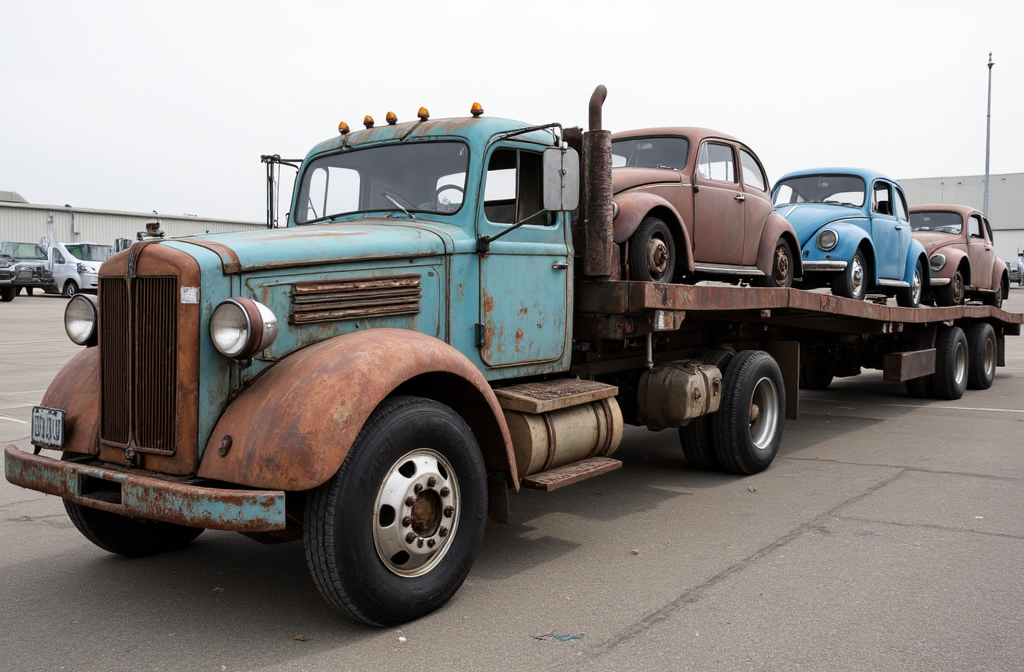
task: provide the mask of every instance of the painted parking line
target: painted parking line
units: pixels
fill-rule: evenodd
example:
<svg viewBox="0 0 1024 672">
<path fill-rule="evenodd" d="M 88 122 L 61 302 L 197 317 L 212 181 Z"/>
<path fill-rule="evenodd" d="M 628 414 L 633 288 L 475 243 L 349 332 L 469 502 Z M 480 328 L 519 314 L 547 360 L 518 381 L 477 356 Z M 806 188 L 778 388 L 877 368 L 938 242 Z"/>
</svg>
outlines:
<svg viewBox="0 0 1024 672">
<path fill-rule="evenodd" d="M 5 420 L 22 424 L 28 424 L 27 421 L 0 415 L 0 420 Z"/>
<path fill-rule="evenodd" d="M 977 412 L 994 412 L 1024 414 L 1024 410 L 1018 409 L 985 408 L 983 407 L 967 407 L 947 405 L 906 404 L 867 402 L 871 406 L 881 406 L 894 407 L 915 408 L 939 410 L 959 410 Z M 822 398 L 801 396 L 801 401 L 828 402 L 834 403 L 836 400 L 829 400 Z M 850 408 L 842 406 L 838 408 Z"/>
</svg>

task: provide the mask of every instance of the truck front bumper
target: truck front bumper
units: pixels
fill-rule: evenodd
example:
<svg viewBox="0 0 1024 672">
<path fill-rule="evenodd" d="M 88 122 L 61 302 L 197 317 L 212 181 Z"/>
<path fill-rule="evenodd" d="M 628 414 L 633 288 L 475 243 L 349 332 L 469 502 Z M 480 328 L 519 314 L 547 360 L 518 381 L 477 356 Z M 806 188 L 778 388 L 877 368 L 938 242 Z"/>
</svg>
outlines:
<svg viewBox="0 0 1024 672">
<path fill-rule="evenodd" d="M 5 473 L 8 481 L 19 486 L 57 496 L 82 505 L 130 517 L 212 529 L 246 532 L 262 532 L 286 529 L 285 493 L 281 491 L 234 489 L 208 487 L 195 479 L 179 478 L 172 480 L 155 473 L 124 469 L 83 456 L 80 461 L 66 461 L 30 454 L 9 444 L 5 450 Z"/>
</svg>

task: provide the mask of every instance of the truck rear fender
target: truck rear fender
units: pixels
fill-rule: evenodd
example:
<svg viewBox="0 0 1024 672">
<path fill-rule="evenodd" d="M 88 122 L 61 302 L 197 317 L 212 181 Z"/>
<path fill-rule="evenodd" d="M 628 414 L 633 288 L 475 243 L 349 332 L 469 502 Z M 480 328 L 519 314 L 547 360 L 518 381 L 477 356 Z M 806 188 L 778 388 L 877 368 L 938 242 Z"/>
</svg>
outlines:
<svg viewBox="0 0 1024 672">
<path fill-rule="evenodd" d="M 76 354 L 58 373 L 49 386 L 41 401 L 41 406 L 65 410 L 65 433 L 62 451 L 95 455 L 100 451 L 98 442 L 100 386 L 100 369 L 99 348 L 88 347 Z"/>
<path fill-rule="evenodd" d="M 687 272 L 691 272 L 695 269 L 691 252 L 693 248 L 681 214 L 665 199 L 654 194 L 638 191 L 623 193 L 615 196 L 614 200 L 619 207 L 619 213 L 613 222 L 613 239 L 615 244 L 622 244 L 630 238 L 647 215 L 654 215 L 666 222 L 675 238 L 677 259 L 685 259 Z"/>
<path fill-rule="evenodd" d="M 375 329 L 338 336 L 304 348 L 275 365 L 236 398 L 220 418 L 206 446 L 199 469 L 198 476 L 257 488 L 304 491 L 326 482 L 338 470 L 363 425 L 380 402 L 394 394 L 416 394 L 448 404 L 466 420 L 480 446 L 488 471 L 507 473 L 508 484 L 518 489 L 518 477 L 509 433 L 495 395 L 479 370 L 459 351 L 434 337 L 402 329 Z"/>
<path fill-rule="evenodd" d="M 802 277 L 802 262 L 800 246 L 797 238 L 789 222 L 779 214 L 772 212 L 767 219 L 761 235 L 755 266 L 767 276 L 771 276 L 774 259 L 774 253 L 777 242 L 780 238 L 785 240 L 789 243 L 794 264 L 793 278 L 798 279 Z"/>
</svg>

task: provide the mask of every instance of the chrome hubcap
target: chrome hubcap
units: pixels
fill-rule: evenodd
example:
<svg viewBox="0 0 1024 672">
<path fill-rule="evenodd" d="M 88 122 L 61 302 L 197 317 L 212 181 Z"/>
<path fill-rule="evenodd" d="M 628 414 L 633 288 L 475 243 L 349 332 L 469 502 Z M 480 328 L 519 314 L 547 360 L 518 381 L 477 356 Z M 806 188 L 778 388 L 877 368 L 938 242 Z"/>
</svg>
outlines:
<svg viewBox="0 0 1024 672">
<path fill-rule="evenodd" d="M 450 463 L 439 453 L 430 449 L 419 449 L 409 453 L 396 462 L 386 474 L 375 501 L 372 525 L 375 547 L 382 562 L 393 573 L 407 577 L 421 576 L 432 570 L 446 554 L 456 533 L 461 505 L 458 482 Z"/>
<path fill-rule="evenodd" d="M 855 255 L 851 263 L 852 270 L 851 273 L 851 284 L 852 292 L 855 297 L 860 295 L 862 293 L 864 285 L 864 268 L 860 257 Z"/>
<path fill-rule="evenodd" d="M 954 359 L 955 375 L 955 379 L 958 386 L 962 384 L 966 377 L 967 369 L 967 356 L 966 349 L 962 343 L 957 343 Z"/>
<path fill-rule="evenodd" d="M 922 283 L 921 272 L 919 268 L 915 272 L 913 280 L 913 294 L 912 292 L 913 302 L 916 304 L 920 302 Z"/>
</svg>

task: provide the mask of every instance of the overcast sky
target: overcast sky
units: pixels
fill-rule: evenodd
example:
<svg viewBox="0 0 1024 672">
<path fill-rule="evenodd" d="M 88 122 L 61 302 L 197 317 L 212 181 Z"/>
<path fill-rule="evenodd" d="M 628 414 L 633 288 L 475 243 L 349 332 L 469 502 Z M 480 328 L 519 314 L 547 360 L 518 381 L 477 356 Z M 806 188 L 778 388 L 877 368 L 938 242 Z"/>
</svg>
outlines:
<svg viewBox="0 0 1024 672">
<path fill-rule="evenodd" d="M 988 51 L 994 52 L 991 173 L 1024 172 L 1024 0 L 924 1 L 625 1 L 405 2 L 191 2 L 186 0 L 135 2 L 0 0 L 0 190 L 16 191 L 31 203 L 258 221 L 265 221 L 265 175 L 261 153 L 301 159 L 313 144 L 333 136 L 341 119 L 357 129 L 367 113 L 381 122 L 389 109 L 408 121 L 423 104 L 434 118 L 466 115 L 475 100 L 491 115 L 538 123 L 586 126 L 588 98 L 597 84 L 608 86 L 604 125 L 612 131 L 663 125 L 703 125 L 737 136 L 758 152 L 772 181 L 788 171 L 818 166 L 862 166 L 899 178 L 984 174 Z"/>
</svg>

